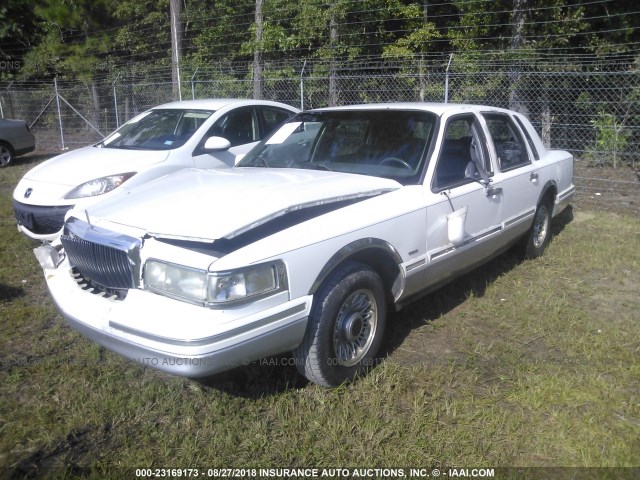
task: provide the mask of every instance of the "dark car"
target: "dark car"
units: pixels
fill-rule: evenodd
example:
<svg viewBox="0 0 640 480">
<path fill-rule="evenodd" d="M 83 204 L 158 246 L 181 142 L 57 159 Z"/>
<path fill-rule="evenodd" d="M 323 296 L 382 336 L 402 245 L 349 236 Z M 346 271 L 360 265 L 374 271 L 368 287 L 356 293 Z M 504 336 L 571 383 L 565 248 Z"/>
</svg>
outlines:
<svg viewBox="0 0 640 480">
<path fill-rule="evenodd" d="M 27 123 L 23 120 L 16 120 L 0 118 L 0 167 L 5 167 L 11 163 L 16 156 L 22 155 L 35 150 L 35 137 L 31 132 Z"/>
</svg>

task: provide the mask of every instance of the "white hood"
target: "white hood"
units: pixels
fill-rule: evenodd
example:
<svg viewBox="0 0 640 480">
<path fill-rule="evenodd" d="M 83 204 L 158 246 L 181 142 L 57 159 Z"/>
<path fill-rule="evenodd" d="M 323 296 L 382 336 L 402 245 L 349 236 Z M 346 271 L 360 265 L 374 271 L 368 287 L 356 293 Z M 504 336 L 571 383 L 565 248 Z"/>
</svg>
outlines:
<svg viewBox="0 0 640 480">
<path fill-rule="evenodd" d="M 125 189 L 107 201 L 97 203 L 87 209 L 93 224 L 106 226 L 111 222 L 143 230 L 152 236 L 167 238 L 185 238 L 211 241 L 222 238 L 231 238 L 260 225 L 274 218 L 302 208 L 345 200 L 372 196 L 400 188 L 400 184 L 395 181 L 376 177 L 321 171 L 286 169 L 237 168 L 226 170 L 209 170 L 185 169 L 130 190 Z M 86 218 L 85 211 L 75 211 L 74 215 L 82 219 Z"/>
<path fill-rule="evenodd" d="M 169 151 L 148 151 L 105 148 L 90 146 L 71 151 L 55 157 L 32 169 L 24 176 L 24 180 L 69 186 L 74 187 L 91 180 L 109 175 L 138 171 L 142 168 L 152 164 L 164 161 L 168 155 Z"/>
</svg>

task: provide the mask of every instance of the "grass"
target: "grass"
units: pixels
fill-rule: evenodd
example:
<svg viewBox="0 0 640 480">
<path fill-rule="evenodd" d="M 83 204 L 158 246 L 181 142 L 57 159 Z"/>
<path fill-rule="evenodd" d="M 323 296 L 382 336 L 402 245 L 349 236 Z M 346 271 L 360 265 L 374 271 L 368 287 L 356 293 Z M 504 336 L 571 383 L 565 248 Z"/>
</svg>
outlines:
<svg viewBox="0 0 640 480">
<path fill-rule="evenodd" d="M 19 165 L 0 171 L 0 473 L 9 478 L 61 476 L 134 477 L 134 467 L 281 468 L 304 467 L 533 467 L 640 467 L 640 218 L 575 208 L 574 217 L 558 224 L 554 239 L 542 259 L 522 262 L 509 253 L 390 317 L 385 361 L 356 383 L 330 391 L 302 381 L 284 357 L 242 368 L 198 382 L 143 368 L 93 344 L 70 329 L 54 308 L 31 249 L 36 245 L 15 231 L 10 202 L 12 186 L 30 166 Z"/>
</svg>

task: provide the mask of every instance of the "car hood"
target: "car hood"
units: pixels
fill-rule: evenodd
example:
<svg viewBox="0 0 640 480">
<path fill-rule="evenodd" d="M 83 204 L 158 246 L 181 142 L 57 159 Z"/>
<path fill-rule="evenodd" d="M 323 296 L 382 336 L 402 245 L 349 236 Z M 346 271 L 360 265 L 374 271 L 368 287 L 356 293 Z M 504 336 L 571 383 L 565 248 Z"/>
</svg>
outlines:
<svg viewBox="0 0 640 480">
<path fill-rule="evenodd" d="M 236 168 L 221 170 L 185 169 L 130 190 L 124 190 L 110 200 L 92 205 L 87 212 L 76 212 L 75 215 L 82 219 L 88 214 L 93 224 L 114 223 L 142 230 L 152 237 L 212 241 L 223 238 L 230 239 L 287 213 L 333 203 L 370 197 L 401 188 L 397 181 L 382 178 L 332 172 L 288 169 Z"/>
<path fill-rule="evenodd" d="M 95 147 L 97 146 L 88 146 L 55 157 L 32 169 L 25 175 L 24 179 L 39 182 L 63 185 L 74 187 L 90 180 L 110 175 L 137 171 L 146 166 L 164 161 L 168 157 L 169 151 L 146 151 Z"/>
</svg>

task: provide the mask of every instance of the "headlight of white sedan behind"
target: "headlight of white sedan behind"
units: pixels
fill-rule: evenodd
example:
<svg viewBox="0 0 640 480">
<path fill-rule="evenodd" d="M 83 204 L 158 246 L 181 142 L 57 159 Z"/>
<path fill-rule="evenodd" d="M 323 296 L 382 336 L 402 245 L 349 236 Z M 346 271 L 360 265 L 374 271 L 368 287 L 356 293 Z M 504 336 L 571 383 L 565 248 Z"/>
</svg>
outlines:
<svg viewBox="0 0 640 480">
<path fill-rule="evenodd" d="M 90 197 L 104 194 L 118 187 L 127 180 L 133 176 L 136 172 L 129 172 L 120 174 L 107 176 L 91 180 L 80 185 L 71 190 L 65 197 L 65 199 L 70 199 Z"/>
<path fill-rule="evenodd" d="M 234 302 L 240 302 L 244 300 L 251 300 L 276 293 L 287 289 L 286 270 L 282 262 L 268 263 L 225 272 L 208 272 L 165 262 L 151 258 L 145 263 L 144 276 L 145 288 L 177 299 L 206 305 L 213 308 Z"/>
</svg>

